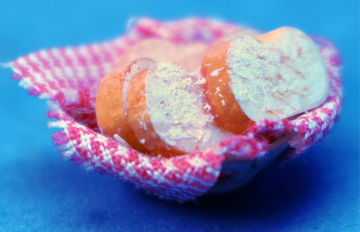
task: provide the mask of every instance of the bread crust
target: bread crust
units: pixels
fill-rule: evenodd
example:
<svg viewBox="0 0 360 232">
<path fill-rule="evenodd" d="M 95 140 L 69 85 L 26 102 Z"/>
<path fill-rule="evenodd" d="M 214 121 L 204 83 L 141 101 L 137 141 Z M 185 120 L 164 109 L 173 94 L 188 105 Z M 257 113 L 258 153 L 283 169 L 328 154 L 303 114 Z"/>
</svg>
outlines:
<svg viewBox="0 0 360 232">
<path fill-rule="evenodd" d="M 211 107 L 211 112 L 215 118 L 215 122 L 221 127 L 233 133 L 238 134 L 244 133 L 249 126 L 253 124 L 253 121 L 248 118 L 237 102 L 229 85 L 230 79 L 227 66 L 227 52 L 232 42 L 231 41 L 212 47 L 209 50 L 203 59 L 201 70 L 202 75 L 206 78 L 205 91 L 205 95 L 207 101 Z"/>
<path fill-rule="evenodd" d="M 146 96 L 146 80 L 150 72 L 150 68 L 148 68 L 134 75 L 129 86 L 128 94 L 126 99 L 127 99 L 128 110 L 127 119 L 137 138 L 152 154 L 157 155 L 161 155 L 166 157 L 184 154 L 185 152 L 180 150 L 173 146 L 168 145 L 156 132 L 151 122 Z"/>
<path fill-rule="evenodd" d="M 123 86 L 127 69 L 122 68 L 118 68 L 105 76 L 101 81 L 98 89 L 96 98 L 95 102 L 96 106 L 96 116 L 99 127 L 104 135 L 111 137 L 115 135 L 119 136 L 135 149 L 143 152 L 147 152 L 143 145 L 138 141 L 132 129 L 128 123 L 127 118 L 125 114 L 125 105 L 123 99 Z"/>
</svg>

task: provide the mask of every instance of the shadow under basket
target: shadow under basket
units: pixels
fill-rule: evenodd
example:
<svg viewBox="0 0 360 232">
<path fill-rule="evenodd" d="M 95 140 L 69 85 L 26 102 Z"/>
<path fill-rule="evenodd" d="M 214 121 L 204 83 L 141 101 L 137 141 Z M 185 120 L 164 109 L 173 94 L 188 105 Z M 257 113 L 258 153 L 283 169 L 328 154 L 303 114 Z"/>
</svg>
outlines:
<svg viewBox="0 0 360 232">
<path fill-rule="evenodd" d="M 20 81 L 20 86 L 28 89 L 29 93 L 43 99 L 48 99 L 50 108 L 48 114 L 50 127 L 60 128 L 60 132 L 53 134 L 54 142 L 63 152 L 63 156 L 82 166 L 115 176 L 163 199 L 172 199 L 181 202 L 192 200 L 206 193 L 221 193 L 233 190 L 242 186 L 252 179 L 260 170 L 279 157 L 284 158 L 296 157 L 322 139 L 331 129 L 339 115 L 342 101 L 341 78 L 341 66 L 338 52 L 330 42 L 318 37 L 312 37 L 325 60 L 330 80 L 330 89 L 328 98 L 322 105 L 291 120 L 269 121 L 256 122 L 247 134 L 230 137 L 216 145 L 201 151 L 170 158 L 154 157 L 138 152 L 100 133 L 96 123 L 95 110 L 95 98 L 98 85 L 102 77 L 116 66 L 116 61 L 134 44 L 144 39 L 153 38 L 164 39 L 176 44 L 184 44 L 194 42 L 210 43 L 225 34 L 237 29 L 249 30 L 244 27 L 210 19 L 200 18 L 192 18 L 170 22 L 162 22 L 146 18 L 142 18 L 129 28 L 126 34 L 117 39 L 107 42 L 74 47 L 59 48 L 39 51 L 20 58 L 8 64 L 14 71 L 13 78 Z"/>
</svg>

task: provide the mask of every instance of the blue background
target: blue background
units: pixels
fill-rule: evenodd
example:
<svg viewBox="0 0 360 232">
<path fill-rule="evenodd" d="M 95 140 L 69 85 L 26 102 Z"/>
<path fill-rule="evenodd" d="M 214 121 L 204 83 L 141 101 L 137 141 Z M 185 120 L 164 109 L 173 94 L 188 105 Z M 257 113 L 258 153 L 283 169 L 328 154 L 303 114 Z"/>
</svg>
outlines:
<svg viewBox="0 0 360 232">
<path fill-rule="evenodd" d="M 165 202 L 149 196 L 114 178 L 87 171 L 63 159 L 57 149 L 52 145 L 51 132 L 47 127 L 46 102 L 30 96 L 11 79 L 9 70 L 0 69 L 0 118 L 2 131 L 0 138 L 0 231 L 187 231 L 360 231 L 359 177 L 359 5 L 356 1 L 214 1 L 97 1 L 83 1 L 65 0 L 54 3 L 50 1 L 2 1 L 0 3 L 0 62 L 9 61 L 38 49 L 68 45 L 75 45 L 112 38 L 124 32 L 126 22 L 130 17 L 146 15 L 161 19 L 173 19 L 192 15 L 210 16 L 245 24 L 263 30 L 271 30 L 283 25 L 295 26 L 310 34 L 322 35 L 334 42 L 341 52 L 344 65 L 344 105 L 341 118 L 330 134 L 319 144 L 298 159 L 268 169 L 241 190 L 226 195 L 201 197 L 197 202 L 180 205 L 173 202 Z"/>
</svg>

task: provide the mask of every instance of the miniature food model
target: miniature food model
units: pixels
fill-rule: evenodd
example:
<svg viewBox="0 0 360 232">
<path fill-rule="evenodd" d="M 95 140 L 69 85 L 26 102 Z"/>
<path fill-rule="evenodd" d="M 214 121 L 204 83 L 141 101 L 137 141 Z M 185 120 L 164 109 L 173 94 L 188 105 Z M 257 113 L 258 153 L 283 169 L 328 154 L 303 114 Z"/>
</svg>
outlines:
<svg viewBox="0 0 360 232">
<path fill-rule="evenodd" d="M 135 74 L 128 89 L 127 102 L 129 109 L 127 117 L 129 123 L 141 143 L 150 151 L 163 155 L 177 155 L 204 149 L 204 148 L 218 143 L 230 134 L 213 125 L 213 116 L 206 111 L 206 104 L 203 97 L 203 89 L 201 86 L 204 80 L 198 75 L 189 74 L 186 70 L 178 66 L 168 62 L 152 63 L 142 72 Z"/>
<path fill-rule="evenodd" d="M 295 116 L 322 104 L 328 96 L 329 80 L 323 58 L 313 41 L 300 30 L 289 27 L 283 27 L 265 34 L 233 32 L 208 45 L 201 43 L 175 45 L 168 41 L 156 39 L 144 40 L 132 46 L 126 54 L 119 61 L 119 68 L 105 77 L 100 84 L 96 100 L 96 110 L 98 125 L 106 136 L 119 136 L 135 149 L 155 155 L 170 156 L 193 152 L 216 144 L 234 134 L 244 134 L 253 123 L 267 119 L 278 120 Z"/>
<path fill-rule="evenodd" d="M 241 36 L 234 40 L 223 43 L 210 49 L 202 61 L 202 73 L 206 80 L 206 96 L 218 125 L 236 134 L 243 133 L 249 125 L 255 121 L 260 121 L 266 119 L 277 120 L 287 118 L 309 110 L 323 103 L 327 98 L 329 86 L 329 80 L 322 56 L 313 41 L 302 32 L 297 29 L 289 27 L 284 27 L 256 37 L 248 36 Z"/>
</svg>

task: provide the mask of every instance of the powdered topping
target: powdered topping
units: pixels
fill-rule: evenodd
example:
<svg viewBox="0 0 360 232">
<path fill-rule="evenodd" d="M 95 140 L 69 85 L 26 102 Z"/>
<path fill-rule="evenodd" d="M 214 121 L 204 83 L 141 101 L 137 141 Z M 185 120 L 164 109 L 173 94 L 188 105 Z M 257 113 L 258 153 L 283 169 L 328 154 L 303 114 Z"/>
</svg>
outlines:
<svg viewBox="0 0 360 232">
<path fill-rule="evenodd" d="M 239 38 L 232 43 L 228 52 L 228 71 L 230 79 L 230 86 L 237 101 L 247 116 L 256 122 L 265 119 L 271 119 L 275 120 L 289 117 L 313 108 L 324 102 L 328 94 L 328 78 L 324 62 L 315 44 L 307 36 L 297 29 L 286 27 L 277 30 L 278 38 L 270 37 L 265 35 L 257 39 L 253 37 L 245 36 Z M 271 42 L 265 42 L 268 38 Z"/>
<path fill-rule="evenodd" d="M 220 73 L 224 68 L 219 68 L 217 69 L 212 72 L 211 72 L 210 76 L 213 77 L 215 77 L 219 75 Z"/>
<path fill-rule="evenodd" d="M 205 113 L 205 104 L 202 95 L 202 89 L 199 83 L 199 75 L 195 76 L 190 75 L 183 69 L 171 63 L 163 62 L 158 64 L 157 71 L 150 76 L 147 80 L 146 86 L 147 102 L 149 113 L 153 127 L 160 137 L 170 145 L 178 147 L 181 150 L 188 152 L 203 148 L 202 144 L 207 144 L 214 139 L 214 135 L 213 128 L 208 126 L 212 121 L 212 117 Z M 221 132 L 219 136 L 224 136 Z"/>
</svg>

